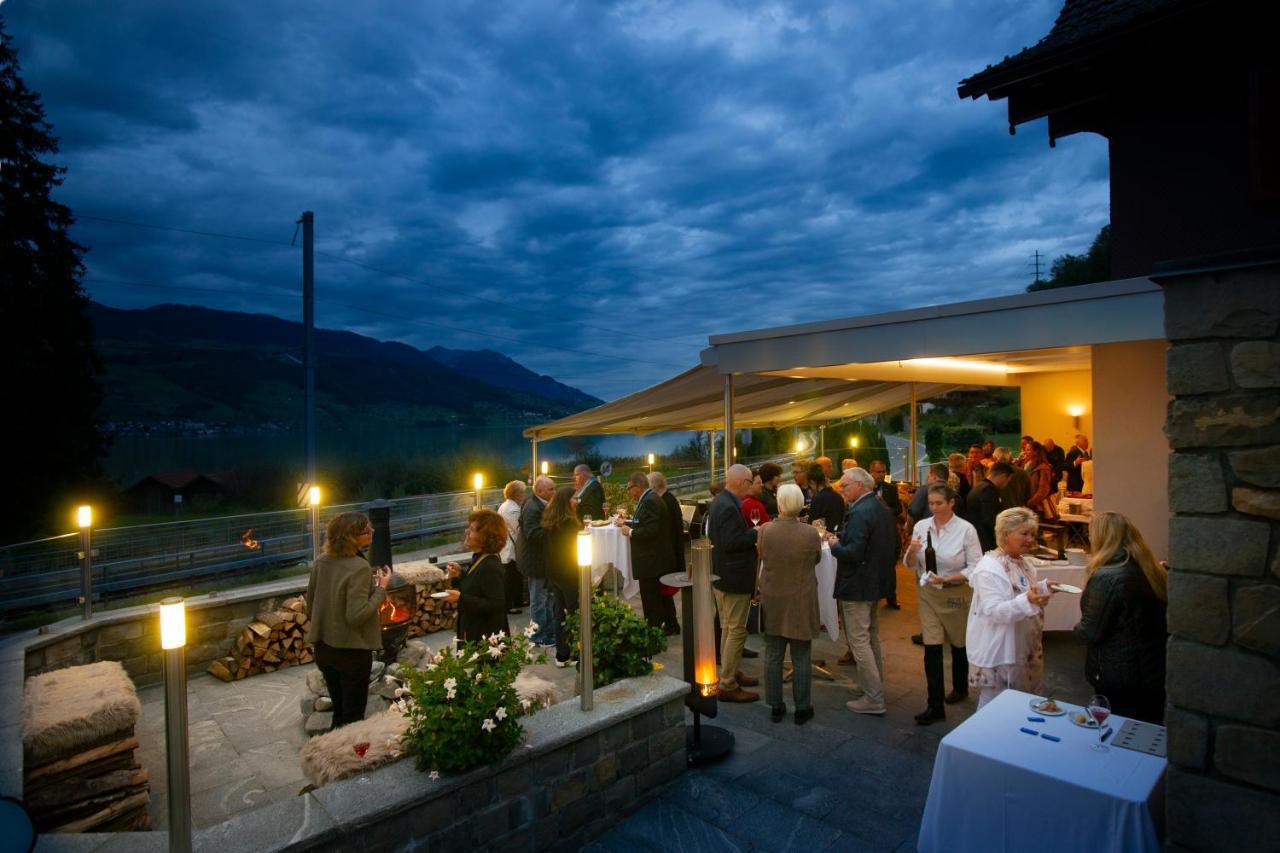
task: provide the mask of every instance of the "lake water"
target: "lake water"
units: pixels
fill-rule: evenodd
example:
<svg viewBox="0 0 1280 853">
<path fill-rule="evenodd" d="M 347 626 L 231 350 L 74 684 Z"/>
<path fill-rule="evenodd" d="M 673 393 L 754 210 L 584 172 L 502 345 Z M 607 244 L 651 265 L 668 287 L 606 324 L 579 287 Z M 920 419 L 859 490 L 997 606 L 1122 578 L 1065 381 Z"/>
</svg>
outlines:
<svg viewBox="0 0 1280 853">
<path fill-rule="evenodd" d="M 193 436 L 125 434 L 115 436 L 107 464 L 108 473 L 116 482 L 128 485 L 150 474 L 182 469 L 211 473 L 259 463 L 295 460 L 300 469 L 304 463 L 304 438 L 299 434 Z M 335 462 L 409 459 L 421 455 L 497 454 L 503 461 L 516 467 L 530 461 L 531 442 L 522 436 L 522 427 L 421 427 L 317 434 L 317 465 L 321 470 Z M 547 459 L 554 465 L 577 461 L 586 445 L 593 445 L 606 459 L 612 456 L 639 456 L 651 452 L 661 455 L 688 441 L 692 433 L 672 432 L 644 436 L 624 435 L 558 439 L 539 443 L 539 459 Z"/>
</svg>

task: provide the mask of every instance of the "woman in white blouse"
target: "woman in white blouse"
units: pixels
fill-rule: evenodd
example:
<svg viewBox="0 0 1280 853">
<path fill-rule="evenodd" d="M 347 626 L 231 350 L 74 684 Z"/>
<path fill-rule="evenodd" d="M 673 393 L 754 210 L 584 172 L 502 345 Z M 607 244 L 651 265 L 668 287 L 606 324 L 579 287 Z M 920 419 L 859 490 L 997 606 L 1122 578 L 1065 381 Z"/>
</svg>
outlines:
<svg viewBox="0 0 1280 853">
<path fill-rule="evenodd" d="M 508 536 L 500 554 L 503 567 L 505 592 L 507 601 L 507 613 L 512 614 L 520 613 L 522 604 L 527 601 L 524 579 L 517 566 L 515 556 L 515 541 L 518 535 L 521 509 L 526 496 L 526 487 L 524 482 L 516 480 L 507 483 L 503 490 L 504 500 L 497 511 L 507 525 Z"/>
<path fill-rule="evenodd" d="M 956 703 L 968 697 L 969 664 L 966 649 L 967 615 L 971 602 L 969 575 L 983 557 L 978 536 L 974 526 L 955 514 L 956 492 L 947 484 L 935 483 L 928 488 L 927 504 L 932 516 L 915 523 L 912 539 L 904 558 L 904 564 L 915 572 L 921 583 L 918 607 L 924 645 L 924 663 L 927 685 L 928 707 L 914 718 L 920 726 L 945 718 L 944 703 Z M 943 640 L 951 644 L 952 666 L 952 692 L 944 697 Z M 936 575 L 927 577 L 927 549 L 931 544 L 936 558 Z"/>
<path fill-rule="evenodd" d="M 1041 592 L 1035 572 L 1025 561 L 1024 556 L 1036 545 L 1037 516 L 1024 506 L 1003 510 L 996 518 L 995 529 L 997 548 L 983 556 L 971 573 L 969 581 L 974 590 L 967 628 L 967 648 L 970 664 L 969 685 L 980 690 L 979 709 L 1005 689 L 1010 687 L 1032 693 L 1040 693 L 1043 677 L 1043 656 L 1042 647 L 1043 609 L 1053 594 L 1047 590 Z"/>
</svg>

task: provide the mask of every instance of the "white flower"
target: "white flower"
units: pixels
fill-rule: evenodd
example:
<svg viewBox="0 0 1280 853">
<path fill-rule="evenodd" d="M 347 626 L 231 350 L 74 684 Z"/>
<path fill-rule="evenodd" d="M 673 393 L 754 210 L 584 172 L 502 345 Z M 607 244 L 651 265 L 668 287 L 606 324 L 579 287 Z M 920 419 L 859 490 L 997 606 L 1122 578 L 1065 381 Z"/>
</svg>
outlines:
<svg viewBox="0 0 1280 853">
<path fill-rule="evenodd" d="M 490 732 L 496 728 L 496 726 L 493 720 L 487 717 L 482 724 L 481 729 L 487 732 Z"/>
<path fill-rule="evenodd" d="M 436 663 L 429 663 L 425 668 L 426 671 L 432 671 L 438 668 Z"/>
<path fill-rule="evenodd" d="M 456 698 L 456 690 L 453 688 L 447 688 L 446 698 L 450 700 Z"/>
<path fill-rule="evenodd" d="M 455 689 L 457 685 L 457 681 L 455 677 L 450 677 L 444 681 L 443 685 L 447 690 L 451 690 Z"/>
<path fill-rule="evenodd" d="M 470 655 L 467 661 L 468 664 L 476 661 L 479 657 L 478 653 L 474 652 Z"/>
<path fill-rule="evenodd" d="M 481 671 L 476 673 L 475 677 L 475 681 L 478 683 L 483 680 L 484 673 Z"/>
<path fill-rule="evenodd" d="M 524 630 L 523 633 L 526 638 L 532 638 L 538 630 L 539 626 L 536 622 L 531 621 Z"/>
<path fill-rule="evenodd" d="M 504 707 L 500 707 L 495 711 L 495 716 L 499 721 L 504 720 L 507 716 L 507 712 Z"/>
<path fill-rule="evenodd" d="M 435 770 L 432 770 L 429 775 L 430 780 L 439 780 L 440 776 L 439 772 Z"/>
<path fill-rule="evenodd" d="M 489 656 L 495 659 L 500 658 L 506 648 L 506 646 L 502 644 L 491 645 L 488 650 Z"/>
</svg>

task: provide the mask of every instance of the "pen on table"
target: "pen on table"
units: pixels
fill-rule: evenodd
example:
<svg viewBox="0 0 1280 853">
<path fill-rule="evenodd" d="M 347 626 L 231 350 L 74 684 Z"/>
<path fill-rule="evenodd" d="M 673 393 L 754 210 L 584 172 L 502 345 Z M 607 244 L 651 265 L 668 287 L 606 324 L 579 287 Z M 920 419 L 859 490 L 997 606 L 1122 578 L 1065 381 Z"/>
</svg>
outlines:
<svg viewBox="0 0 1280 853">
<path fill-rule="evenodd" d="M 1028 722 L 1035 722 L 1042 723 L 1046 721 L 1043 717 L 1032 716 L 1028 716 L 1027 719 Z"/>
<path fill-rule="evenodd" d="M 1040 733 L 1035 730 L 1024 727 L 1020 727 L 1019 731 L 1034 736 L 1038 735 Z"/>
<path fill-rule="evenodd" d="M 1107 728 L 1100 738 L 1100 742 L 1106 743 L 1104 742 L 1113 734 L 1113 730 L 1109 725 Z"/>
</svg>

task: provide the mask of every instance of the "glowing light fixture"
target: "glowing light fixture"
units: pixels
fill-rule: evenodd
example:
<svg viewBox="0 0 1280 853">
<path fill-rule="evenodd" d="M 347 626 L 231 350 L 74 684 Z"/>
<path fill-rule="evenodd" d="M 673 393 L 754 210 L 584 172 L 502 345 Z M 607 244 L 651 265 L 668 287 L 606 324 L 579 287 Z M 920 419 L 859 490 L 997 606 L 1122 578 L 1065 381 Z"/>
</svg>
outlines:
<svg viewBox="0 0 1280 853">
<path fill-rule="evenodd" d="M 1006 374 L 1010 372 L 1008 364 L 1002 363 L 954 358 L 940 357 L 938 358 L 921 358 L 901 360 L 900 364 L 906 366 L 917 366 L 943 369 L 970 370 L 993 373 Z"/>
<path fill-rule="evenodd" d="M 542 461 L 540 467 L 541 475 L 546 476 L 549 474 L 549 463 L 546 461 Z"/>
<path fill-rule="evenodd" d="M 321 489 L 317 486 L 311 486 L 308 493 L 309 501 L 309 505 L 314 506 L 319 506 L 321 502 Z"/>
<path fill-rule="evenodd" d="M 715 660 L 716 654 L 714 634 L 714 602 L 711 584 L 711 562 L 712 546 L 706 538 L 699 538 L 691 544 L 692 564 L 690 578 L 692 589 L 694 661 L 694 680 L 701 696 L 714 696 L 717 692 L 719 679 Z"/>
<path fill-rule="evenodd" d="M 1073 419 L 1073 425 L 1076 429 L 1080 427 L 1080 420 L 1085 411 L 1085 407 L 1078 404 L 1068 405 L 1067 412 Z"/>
<path fill-rule="evenodd" d="M 183 598 L 166 598 L 160 602 L 160 624 L 161 646 L 163 650 L 177 649 L 186 645 L 185 607 Z"/>
<path fill-rule="evenodd" d="M 186 633 L 184 600 L 178 596 L 160 601 L 160 636 L 163 653 L 163 671 L 165 695 L 165 724 L 169 837 L 168 849 L 177 853 L 189 853 L 192 849 L 192 830 L 190 796 L 190 772 L 185 654 Z"/>
<path fill-rule="evenodd" d="M 92 518 L 93 514 L 91 505 L 83 505 L 78 507 L 76 513 L 77 525 L 82 528 L 87 528 L 92 526 Z"/>
<path fill-rule="evenodd" d="M 579 669 L 581 678 L 580 708 L 584 711 L 592 711 L 594 682 L 593 669 L 592 627 L 592 536 L 589 530 L 583 529 L 577 535 L 577 561 L 579 568 L 579 597 L 580 631 Z"/>
<path fill-rule="evenodd" d="M 475 473 L 473 476 L 473 488 L 477 490 L 482 489 L 484 480 L 483 479 L 483 475 L 480 473 Z"/>
</svg>

